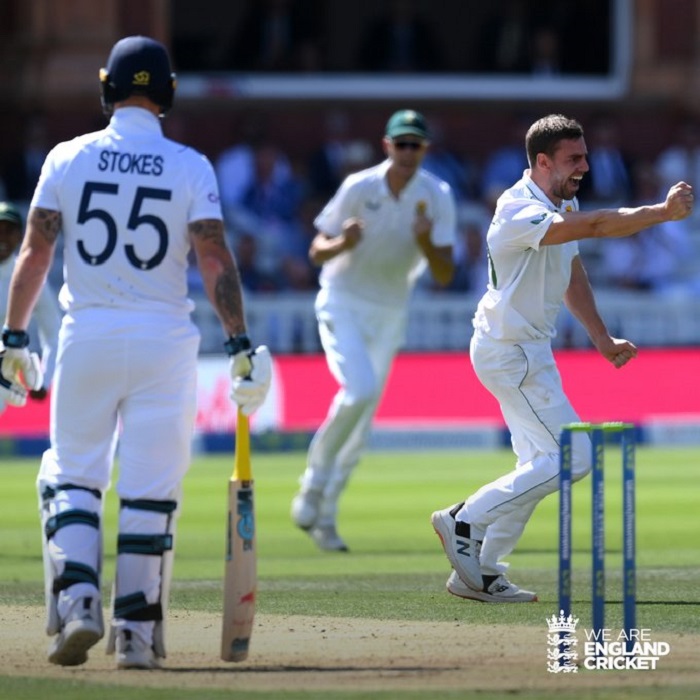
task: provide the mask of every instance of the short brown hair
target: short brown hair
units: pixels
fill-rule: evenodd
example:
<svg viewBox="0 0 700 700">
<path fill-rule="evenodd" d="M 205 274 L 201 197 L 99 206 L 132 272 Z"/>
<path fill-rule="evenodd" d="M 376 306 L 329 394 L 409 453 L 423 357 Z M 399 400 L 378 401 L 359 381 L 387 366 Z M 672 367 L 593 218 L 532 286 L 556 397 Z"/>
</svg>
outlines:
<svg viewBox="0 0 700 700">
<path fill-rule="evenodd" d="M 531 167 L 536 163 L 537 153 L 544 153 L 552 158 L 561 140 L 574 140 L 584 137 L 583 127 L 578 121 L 560 114 L 551 114 L 540 119 L 531 125 L 527 132 L 525 140 L 528 161 Z"/>
</svg>

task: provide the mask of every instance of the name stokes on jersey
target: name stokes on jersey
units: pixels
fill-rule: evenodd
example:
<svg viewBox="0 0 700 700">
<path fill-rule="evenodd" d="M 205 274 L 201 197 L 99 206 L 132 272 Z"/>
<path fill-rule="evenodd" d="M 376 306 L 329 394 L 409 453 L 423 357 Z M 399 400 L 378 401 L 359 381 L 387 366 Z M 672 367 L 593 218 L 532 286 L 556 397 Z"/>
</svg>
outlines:
<svg viewBox="0 0 700 700">
<path fill-rule="evenodd" d="M 102 150 L 99 155 L 98 169 L 103 172 L 117 172 L 125 174 L 134 174 L 159 176 L 163 173 L 164 165 L 164 159 L 162 155 L 156 155 L 144 153 L 132 153 L 106 150 Z"/>
</svg>

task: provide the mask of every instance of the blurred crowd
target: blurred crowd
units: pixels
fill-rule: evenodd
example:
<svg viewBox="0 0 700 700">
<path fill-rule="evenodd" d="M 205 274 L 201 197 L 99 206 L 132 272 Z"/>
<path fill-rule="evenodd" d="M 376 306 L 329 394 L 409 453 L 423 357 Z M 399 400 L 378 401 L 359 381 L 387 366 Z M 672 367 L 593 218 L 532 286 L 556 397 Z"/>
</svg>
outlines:
<svg viewBox="0 0 700 700">
<path fill-rule="evenodd" d="M 314 219 L 347 175 L 381 161 L 381 136 L 373 142 L 358 137 L 354 123 L 342 109 L 330 109 L 325 116 L 317 147 L 300 157 L 291 158 L 273 138 L 259 113 L 251 113 L 238 124 L 235 142 L 221 148 L 212 159 L 218 178 L 229 241 L 236 255 L 245 290 L 258 294 L 316 291 L 318 270 L 311 265 L 306 252 L 315 233 Z M 453 282 L 445 289 L 435 286 L 427 276 L 420 280 L 416 292 L 481 294 L 487 282 L 485 236 L 498 196 L 521 176 L 527 166 L 523 140 L 531 118 L 516 115 L 502 145 L 479 160 L 453 149 L 437 114 L 428 119 L 433 139 L 423 166 L 450 184 L 457 201 L 459 233 L 455 252 L 456 272 Z M 585 124 L 590 170 L 583 180 L 579 198 L 582 209 L 633 205 L 658 201 L 677 180 L 700 184 L 700 121 L 688 117 L 675 130 L 676 139 L 652 158 L 634 159 L 622 149 L 619 127 L 613 115 L 600 114 Z M 580 247 L 596 287 L 680 296 L 700 296 L 700 216 L 685 221 L 669 223 L 599 246 L 593 241 L 582 241 Z M 50 147 L 44 117 L 37 115 L 27 123 L 24 146 L 5 160 L 0 183 L 0 200 L 9 200 L 26 210 L 44 158 Z M 174 114 L 164 120 L 164 129 L 171 138 L 188 142 L 184 122 Z M 190 282 L 194 291 L 201 287 L 194 267 Z M 60 258 L 56 265 L 55 281 L 60 279 Z"/>
<path fill-rule="evenodd" d="M 216 169 L 230 243 L 236 254 L 245 289 L 254 294 L 316 290 L 318 271 L 310 265 L 306 252 L 315 233 L 313 221 L 347 175 L 381 161 L 381 135 L 369 142 L 343 109 L 331 109 L 324 117 L 322 129 L 311 152 L 289 156 L 258 113 L 242 114 L 230 141 L 209 155 Z M 606 73 L 608 57 L 606 32 L 591 32 L 597 43 L 584 60 L 599 61 L 599 65 L 576 63 L 571 54 L 560 50 L 581 22 L 606 22 L 610 4 L 604 0 L 564 3 L 545 0 L 537 4 L 522 0 L 501 0 L 481 13 L 483 45 L 476 52 L 479 72 L 541 75 Z M 327 64 L 328 53 L 321 40 L 324 4 L 318 0 L 247 0 L 240 6 L 239 21 L 217 42 L 207 38 L 206 47 L 173 39 L 175 65 L 186 70 L 227 69 L 277 72 L 321 71 L 341 68 Z M 500 147 L 478 159 L 455 148 L 437 114 L 428 115 L 433 139 L 423 166 L 450 184 L 458 205 L 459 237 L 455 248 L 456 276 L 444 293 L 482 293 L 487 279 L 485 236 L 498 196 L 519 178 L 526 167 L 524 136 L 533 115 L 514 116 Z M 700 120 L 690 117 L 675 130 L 675 139 L 661 152 L 641 160 L 624 151 L 615 115 L 601 114 L 585 125 L 591 172 L 584 178 L 579 198 L 582 209 L 645 203 L 658 200 L 678 179 L 700 186 Z M 659 294 L 700 295 L 700 221 L 697 216 L 687 221 L 668 224 L 599 247 L 595 241 L 582 241 L 580 248 L 597 286 Z M 424 3 L 408 0 L 381 0 L 369 18 L 353 58 L 355 70 L 418 73 L 451 69 Z M 50 143 L 47 137 L 46 118 L 38 113 L 25 122 L 24 140 L 2 162 L 0 197 L 26 209 Z M 163 123 L 167 136 L 189 144 L 186 125 L 176 109 Z M 419 281 L 417 292 L 439 292 L 427 277 Z M 200 284 L 194 271 L 190 281 L 194 290 Z M 60 279 L 60 258 L 55 279 Z"/>
<path fill-rule="evenodd" d="M 382 159 L 380 138 L 374 143 L 355 136 L 350 118 L 341 110 L 330 110 L 326 116 L 322 144 L 302 158 L 291 159 L 267 133 L 259 116 L 250 119 L 241 130 L 240 141 L 221 151 L 215 162 L 229 235 L 239 263 L 244 286 L 250 292 L 315 291 L 318 271 L 310 265 L 307 255 L 309 244 L 315 234 L 314 219 L 347 175 L 372 165 Z M 423 166 L 450 184 L 457 203 L 459 232 L 455 250 L 456 276 L 446 290 L 433 285 L 428 276 L 421 280 L 417 291 L 482 293 L 487 281 L 485 236 L 498 196 L 521 176 L 527 165 L 523 143 L 531 119 L 516 116 L 503 145 L 479 161 L 452 149 L 438 117 L 430 119 L 432 142 Z M 582 209 L 627 206 L 660 201 L 672 184 L 680 180 L 700 184 L 700 124 L 688 119 L 677 132 L 677 140 L 653 159 L 631 159 L 620 146 L 619 128 L 613 116 L 600 114 L 586 127 L 590 172 L 585 176 L 579 198 Z M 665 224 L 598 247 L 595 241 L 583 241 L 580 247 L 598 286 L 658 294 L 700 295 L 700 219 Z"/>
</svg>

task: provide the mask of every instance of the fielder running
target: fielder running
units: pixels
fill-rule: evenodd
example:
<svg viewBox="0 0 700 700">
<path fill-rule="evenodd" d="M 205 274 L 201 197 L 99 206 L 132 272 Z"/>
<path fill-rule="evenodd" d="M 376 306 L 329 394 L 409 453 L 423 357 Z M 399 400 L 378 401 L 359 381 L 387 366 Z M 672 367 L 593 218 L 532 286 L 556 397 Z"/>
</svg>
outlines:
<svg viewBox="0 0 700 700">
<path fill-rule="evenodd" d="M 103 498 L 110 482 L 115 454 L 120 464 L 116 488 L 120 501 L 112 623 L 108 651 L 116 651 L 116 668 L 156 669 L 165 653 L 164 633 L 175 542 L 175 522 L 181 506 L 181 484 L 190 463 L 191 440 L 196 410 L 196 385 L 199 332 L 189 316 L 193 306 L 187 295 L 188 252 L 193 248 L 207 293 L 223 324 L 233 383 L 232 398 L 249 415 L 263 402 L 269 386 L 271 359 L 265 346 L 253 351 L 247 336 L 237 267 L 225 241 L 217 184 L 212 166 L 204 156 L 163 136 L 160 119 L 172 105 L 176 82 L 165 47 L 148 37 L 128 37 L 116 43 L 100 76 L 103 108 L 111 120 L 106 128 L 57 145 L 47 157 L 31 203 L 26 234 L 12 280 L 3 343 L 2 375 L 11 382 L 35 383 L 37 378 L 26 348 L 29 317 L 50 266 L 59 232 L 63 233 L 64 283 L 59 296 L 64 309 L 51 409 L 50 447 L 43 456 L 37 481 L 43 532 L 48 634 L 53 636 L 48 661 L 68 667 L 86 662 L 88 650 L 104 635 L 101 592 Z"/>
<path fill-rule="evenodd" d="M 431 520 L 454 570 L 447 581 L 447 589 L 456 596 L 490 602 L 519 602 L 536 600 L 535 593 L 518 588 L 505 577 L 507 565 L 501 560 L 514 549 L 537 503 L 558 488 L 560 426 L 580 420 L 564 392 L 551 347 L 556 317 L 563 303 L 584 326 L 595 348 L 618 369 L 637 356 L 637 349 L 631 342 L 611 336 L 598 312 L 587 275 L 578 252 L 578 239 L 626 237 L 659 223 L 687 218 L 693 209 L 693 188 L 682 182 L 671 187 L 664 202 L 648 206 L 580 212 L 576 196 L 583 176 L 589 171 L 583 128 L 578 122 L 560 115 L 549 115 L 534 123 L 527 132 L 525 143 L 529 166 L 522 178 L 500 197 L 487 235 L 490 283 L 476 310 L 470 353 L 475 373 L 500 404 L 517 460 L 514 470 L 472 494 L 466 501 L 433 513 Z M 572 447 L 572 470 L 574 479 L 579 480 L 591 470 L 589 436 L 578 433 Z"/>
<path fill-rule="evenodd" d="M 449 186 L 420 167 L 430 141 L 424 117 L 410 109 L 396 112 L 387 123 L 383 144 L 386 161 L 348 177 L 315 221 L 318 232 L 310 247 L 310 259 L 322 268 L 316 306 L 320 337 L 331 373 L 340 386 L 325 420 L 311 442 L 306 470 L 300 480 L 301 487 L 292 504 L 292 518 L 296 525 L 307 532 L 322 550 L 347 551 L 347 546 L 337 533 L 338 500 L 361 454 L 393 360 L 404 339 L 409 292 L 426 262 L 436 282 L 447 285 L 453 274 L 452 250 L 455 239 L 455 203 Z"/>
</svg>

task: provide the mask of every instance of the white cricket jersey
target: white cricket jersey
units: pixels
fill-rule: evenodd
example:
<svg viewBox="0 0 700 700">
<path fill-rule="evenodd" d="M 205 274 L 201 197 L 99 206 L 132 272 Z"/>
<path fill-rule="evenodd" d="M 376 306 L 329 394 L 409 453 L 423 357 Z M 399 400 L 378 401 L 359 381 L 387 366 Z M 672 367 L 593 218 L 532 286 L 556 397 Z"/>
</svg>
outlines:
<svg viewBox="0 0 700 700">
<path fill-rule="evenodd" d="M 415 240 L 412 230 L 417 202 L 426 202 L 426 216 L 434 221 L 430 240 L 437 246 L 453 246 L 455 242 L 455 205 L 449 185 L 423 169 L 419 169 L 397 199 L 390 193 L 385 176 L 391 161 L 386 160 L 378 165 L 348 176 L 314 222 L 317 229 L 331 236 L 341 235 L 343 222 L 352 216 L 362 219 L 365 225 L 360 241 L 354 249 L 342 253 L 323 264 L 320 276 L 321 289 L 332 298 L 351 298 L 388 306 L 399 306 L 405 304 L 412 286 L 426 262 Z"/>
<path fill-rule="evenodd" d="M 30 206 L 61 211 L 64 253 L 64 284 L 59 295 L 60 303 L 69 313 L 85 308 L 105 307 L 133 311 L 189 313 L 193 306 L 187 295 L 187 272 L 189 250 L 188 223 L 204 219 L 222 219 L 218 188 L 213 168 L 206 157 L 194 150 L 164 137 L 159 119 L 146 110 L 134 107 L 116 109 L 107 128 L 57 145 L 47 157 Z"/>
<path fill-rule="evenodd" d="M 563 201 L 560 207 L 556 207 L 532 180 L 527 169 L 521 179 L 498 199 L 494 216 L 487 234 L 487 244 L 489 259 L 489 281 L 486 292 L 480 301 L 473 321 L 475 329 L 486 336 L 499 340 L 534 340 L 551 338 L 556 335 L 555 322 L 570 281 L 572 260 L 578 253 L 578 241 L 540 247 L 540 242 L 560 211 L 578 211 L 578 199 Z"/>
</svg>

